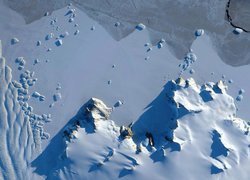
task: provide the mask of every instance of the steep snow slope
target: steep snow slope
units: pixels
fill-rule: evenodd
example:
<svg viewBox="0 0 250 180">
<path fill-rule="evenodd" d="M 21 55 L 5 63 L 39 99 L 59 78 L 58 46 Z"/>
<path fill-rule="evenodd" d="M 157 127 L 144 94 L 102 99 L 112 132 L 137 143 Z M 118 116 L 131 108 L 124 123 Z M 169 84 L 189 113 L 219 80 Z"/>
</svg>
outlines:
<svg viewBox="0 0 250 180">
<path fill-rule="evenodd" d="M 32 178 L 32 174 L 29 169 L 31 160 L 35 157 L 36 153 L 39 152 L 40 147 L 38 142 L 34 138 L 32 130 L 29 121 L 29 117 L 24 114 L 17 100 L 18 94 L 17 90 L 12 83 L 11 69 L 5 64 L 5 60 L 0 53 L 0 110 L 1 110 L 0 117 L 0 160 L 0 179 L 28 179 Z M 0 51 L 1 53 L 1 40 L 0 42 Z"/>
<path fill-rule="evenodd" d="M 31 97 L 29 103 L 38 114 L 51 113 L 53 121 L 49 125 L 45 125 L 46 129 L 53 137 L 84 102 L 93 96 L 99 97 L 107 101 L 110 106 L 114 105 L 119 99 L 125 103 L 113 113 L 119 123 L 125 123 L 137 118 L 150 101 L 158 94 L 164 84 L 167 77 L 173 78 L 177 76 L 179 63 L 164 46 L 161 50 L 157 50 L 147 53 L 148 47 L 144 47 L 145 43 L 149 42 L 148 31 L 137 31 L 127 39 L 119 42 L 115 41 L 104 29 L 95 22 L 79 11 L 73 24 L 68 22 L 69 17 L 63 16 L 69 11 L 65 8 L 57 12 L 52 18 L 48 17 L 27 26 L 23 25 L 19 25 L 19 31 L 13 30 L 17 27 L 13 27 L 8 31 L 3 31 L 5 56 L 9 59 L 8 63 L 13 70 L 14 77 L 17 81 L 20 75 L 24 71 L 17 71 L 18 66 L 15 62 L 15 59 L 20 56 L 24 57 L 26 61 L 25 70 L 35 71 L 35 76 L 38 80 L 35 85 L 29 89 L 30 94 L 36 91 L 45 96 L 46 100 L 43 103 Z M 60 82 L 62 99 L 56 103 L 51 109 L 49 106 L 53 102 L 52 95 L 57 92 L 56 87 Z M 54 44 L 56 37 L 65 32 L 69 31 L 69 36 L 63 38 L 63 45 L 58 47 Z M 16 37 L 21 41 L 15 45 L 8 43 L 12 37 Z M 47 41 L 44 38 L 51 32 L 55 34 L 54 38 Z M 57 17 L 57 25 L 53 26 L 49 22 Z M 35 46 L 38 39 L 42 42 L 42 46 Z M 77 36 L 73 33 L 78 29 L 81 31 Z M 40 63 L 33 65 L 35 59 L 39 59 Z M 74 23 L 79 23 L 79 27 L 74 27 Z M 96 30 L 92 31 L 90 29 L 94 25 Z M 52 52 L 47 52 L 48 47 L 52 49 Z M 60 27 L 59 31 L 55 30 L 56 26 Z M 144 59 L 149 56 L 149 61 Z M 107 84 L 110 79 L 112 84 Z M 169 60 L 160 57 L 168 57 Z M 41 28 L 37 32 L 37 27 Z"/>
<path fill-rule="evenodd" d="M 249 133 L 250 127 L 245 121 L 236 117 L 236 109 L 233 98 L 226 93 L 226 87 L 222 81 L 215 83 L 207 83 L 200 86 L 192 79 L 185 80 L 180 78 L 175 81 L 168 81 L 163 92 L 164 96 L 157 97 L 156 99 L 142 116 L 147 116 L 154 108 L 158 108 L 158 113 L 162 113 L 161 108 L 169 112 L 169 116 L 157 116 L 149 121 L 146 119 L 142 118 L 127 128 L 117 126 L 109 117 L 111 110 L 100 100 L 93 98 L 84 105 L 77 114 L 58 136 L 64 139 L 64 149 L 60 149 L 58 152 L 57 166 L 52 169 L 49 173 L 48 179 L 115 179 L 119 178 L 132 179 L 200 179 L 201 176 L 205 179 L 249 179 L 248 168 L 249 170 L 250 154 L 249 146 L 250 140 Z M 132 131 L 128 134 L 130 127 Z"/>
<path fill-rule="evenodd" d="M 177 77 L 183 68 L 177 66 L 182 62 L 175 58 L 167 47 L 166 41 L 156 46 L 150 44 L 151 40 L 148 33 L 155 32 L 157 42 L 165 37 L 164 33 L 160 33 L 149 27 L 141 31 L 135 28 L 136 22 L 131 25 L 119 19 L 106 18 L 111 28 L 117 29 L 116 24 L 122 29 L 127 26 L 127 30 L 117 30 L 117 34 L 111 34 L 115 37 L 119 33 L 134 31 L 129 36 L 117 42 L 107 33 L 105 29 L 76 8 L 75 15 L 67 13 L 76 7 L 63 8 L 33 23 L 26 25 L 22 17 L 4 6 L 0 6 L 0 39 L 4 39 L 3 54 L 7 59 L 7 63 L 13 71 L 13 80 L 19 81 L 21 75 L 27 70 L 36 72 L 33 78 L 38 80 L 33 87 L 29 87 L 28 96 L 31 96 L 28 103 L 37 114 L 43 114 L 47 117 L 51 116 L 53 121 L 42 127 L 45 120 L 42 116 L 38 115 L 35 121 L 40 118 L 37 142 L 40 143 L 40 136 L 45 139 L 49 137 L 43 129 L 51 134 L 51 139 L 42 143 L 43 153 L 31 163 L 37 174 L 51 178 L 61 177 L 78 179 L 78 174 L 83 177 L 97 177 L 106 176 L 131 178 L 128 174 L 132 174 L 140 179 L 149 177 L 148 172 L 155 171 L 153 175 L 159 179 L 167 175 L 171 178 L 184 178 L 184 174 L 178 174 L 179 170 L 175 163 L 184 160 L 188 162 L 198 159 L 192 166 L 184 164 L 181 168 L 191 179 L 196 175 L 189 172 L 196 172 L 197 177 L 203 173 L 209 177 L 210 173 L 224 172 L 217 175 L 227 178 L 231 175 L 236 179 L 236 174 L 229 166 L 234 167 L 241 175 L 241 179 L 248 179 L 246 172 L 249 163 L 248 152 L 248 137 L 237 131 L 235 124 L 244 129 L 246 123 L 232 116 L 238 109 L 238 115 L 247 121 L 250 117 L 248 107 L 250 87 L 249 83 L 245 77 L 249 77 L 249 65 L 236 68 L 223 64 L 214 50 L 210 39 L 209 32 L 205 28 L 205 35 L 197 38 L 193 35 L 197 27 L 195 26 L 190 29 L 188 35 L 192 39 L 196 39 L 192 46 L 193 52 L 199 58 L 189 67 L 194 69 L 195 73 L 190 74 L 189 69 L 181 74 L 185 77 L 194 77 L 200 85 L 211 80 L 215 82 L 222 78 L 226 83 L 233 78 L 234 83 L 229 84 L 229 92 L 235 99 L 241 87 L 246 91 L 242 102 L 236 102 L 237 109 L 232 103 L 232 98 L 225 94 L 219 95 L 212 93 L 215 97 L 214 101 L 198 104 L 204 100 L 199 95 L 201 88 L 195 89 L 194 85 L 188 89 L 180 87 L 175 96 L 175 101 L 185 105 L 181 112 L 182 116 L 177 116 L 176 105 L 170 105 L 166 98 L 166 81 Z M 108 104 L 113 110 L 109 118 L 96 108 L 92 118 L 88 118 L 90 123 L 74 126 L 78 130 L 76 143 L 66 143 L 62 138 L 65 124 L 77 111 L 80 106 L 92 97 L 98 97 Z M 117 140 L 120 135 L 120 125 L 127 125 L 134 121 L 133 139 Z M 95 134 L 93 128 L 93 119 L 103 119 L 114 119 L 115 123 L 110 120 L 100 122 Z M 142 153 L 135 159 L 136 144 L 142 142 Z M 116 154 L 114 162 L 110 165 L 102 166 L 103 161 L 107 162 L 112 154 Z M 145 131 L 150 131 L 154 138 L 156 153 L 154 149 L 146 145 L 154 143 L 149 133 L 145 139 Z M 233 36 L 229 38 L 236 39 L 239 44 L 247 34 Z M 26 64 L 22 66 L 16 62 L 17 57 L 24 57 Z M 228 119 L 230 129 L 219 123 L 223 119 Z M 19 38 L 19 43 L 11 45 L 11 39 L 15 37 Z M 162 154 L 167 153 L 171 148 L 174 152 L 162 159 Z M 104 161 L 98 154 L 104 147 Z M 70 121 L 74 122 L 75 118 L 85 119 L 80 113 Z M 30 162 L 30 158 L 24 158 L 20 162 Z M 164 144 L 171 140 L 174 136 L 175 143 Z M 170 169 L 172 173 L 162 174 L 166 169 Z M 204 126 L 210 123 L 210 118 L 216 121 L 209 126 Z M 99 166 L 109 168 L 99 172 Z M 40 93 L 39 98 L 32 96 L 36 92 Z M 222 108 L 221 112 L 216 109 L 212 109 L 213 106 Z M 125 128 L 125 134 L 131 134 L 130 130 Z M 14 152 L 10 157 L 19 159 Z M 90 172 L 82 171 L 81 167 L 87 168 Z M 177 34 L 175 40 L 184 38 Z M 190 144 L 182 141 L 193 139 Z M 178 126 L 176 130 L 176 117 L 178 117 Z M 24 147 L 20 145 L 17 149 L 21 151 Z M 183 130 L 186 126 L 193 131 Z M 103 103 L 101 109 L 108 109 Z M 140 162 L 148 165 L 140 167 Z M 161 150 L 161 144 L 167 150 Z M 10 163 L 9 170 L 14 169 Z M 58 45 L 58 39 L 63 42 Z M 191 106 L 190 101 L 197 106 Z M 232 137 L 232 143 L 227 142 Z M 189 154 L 192 152 L 200 152 L 196 154 Z M 203 123 L 198 119 L 205 119 Z M 147 146 L 149 148 L 143 148 L 143 144 Z M 219 148 L 220 154 L 215 150 Z M 117 148 L 121 143 L 121 149 Z M 116 170 L 110 172 L 110 168 Z M 160 91 L 159 97 L 155 98 Z M 177 154 L 180 149 L 181 155 Z M 133 172 L 134 168 L 139 170 Z M 19 162 L 15 167 L 20 166 Z M 167 39 L 167 43 L 172 41 Z M 26 88 L 27 80 L 24 84 Z M 204 92 L 206 97 L 208 92 Z M 192 99 L 187 95 L 192 95 Z"/>
<path fill-rule="evenodd" d="M 177 65 L 181 62 L 173 56 L 166 45 L 160 49 L 152 45 L 152 51 L 146 52 L 151 47 L 144 47 L 144 45 L 151 41 L 147 33 L 153 29 L 148 28 L 142 31 L 135 30 L 132 34 L 118 42 L 113 39 L 103 28 L 76 8 L 74 22 L 68 22 L 71 16 L 64 16 L 70 10 L 65 8 L 55 12 L 50 16 L 47 16 L 29 25 L 25 25 L 21 17 L 13 12 L 1 6 L 1 21 L 0 28 L 2 29 L 0 37 L 4 40 L 3 48 L 4 54 L 8 59 L 7 63 L 13 70 L 13 79 L 19 80 L 20 74 L 26 70 L 35 71 L 35 76 L 38 80 L 35 85 L 29 89 L 30 96 L 36 91 L 45 96 L 45 101 L 41 102 L 35 98 L 30 98 L 29 103 L 37 114 L 51 114 L 53 121 L 46 125 L 45 123 L 45 129 L 53 137 L 74 114 L 79 107 L 91 97 L 95 96 L 102 99 L 110 106 L 112 106 L 119 101 L 125 102 L 112 113 L 112 118 L 115 119 L 117 124 L 127 124 L 134 120 L 138 119 L 152 99 L 154 99 L 161 90 L 167 80 L 172 79 L 178 76 L 180 69 Z M 223 64 L 213 49 L 209 38 L 205 35 L 196 39 L 192 47 L 198 59 L 192 66 L 196 73 L 191 75 L 200 83 L 212 80 L 217 81 L 221 79 L 222 73 L 226 75 L 225 81 L 233 79 L 234 83 L 230 85 L 229 91 L 235 98 L 242 87 L 246 91 L 243 101 L 237 104 L 240 116 L 246 119 L 250 118 L 249 114 L 247 110 L 248 105 L 250 88 L 249 83 L 242 78 L 242 73 L 247 77 L 249 74 L 249 66 L 245 66 L 236 68 Z M 25 69 L 21 71 L 17 71 L 18 66 L 15 62 L 16 58 L 22 56 L 26 61 Z M 69 35 L 61 38 L 63 43 L 60 47 L 55 46 L 56 38 L 67 31 Z M 58 92 L 61 93 L 62 99 L 55 103 L 51 109 L 50 106 L 53 102 L 53 95 Z M 21 41 L 17 44 L 11 46 L 10 41 L 13 37 L 16 37 Z M 45 37 L 51 33 L 55 34 L 53 38 L 45 41 Z M 39 59 L 40 63 L 34 65 L 35 59 Z M 189 70 L 182 75 L 189 77 Z M 41 46 L 37 46 L 37 41 L 41 41 Z M 190 34 L 193 38 L 195 29 Z M 90 30 L 93 25 L 96 30 Z M 79 34 L 73 35 L 79 29 Z M 61 89 L 58 91 L 58 82 Z M 48 142 L 42 143 L 45 147 Z M 51 52 L 47 50 L 51 48 Z M 210 74 L 214 71 L 214 75 Z"/>
</svg>

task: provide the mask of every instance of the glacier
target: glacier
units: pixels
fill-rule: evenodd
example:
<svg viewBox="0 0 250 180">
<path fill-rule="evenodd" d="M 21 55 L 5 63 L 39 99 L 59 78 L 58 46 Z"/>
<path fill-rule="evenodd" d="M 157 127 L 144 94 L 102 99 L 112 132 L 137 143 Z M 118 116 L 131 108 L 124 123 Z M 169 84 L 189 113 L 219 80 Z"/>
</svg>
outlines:
<svg viewBox="0 0 250 180">
<path fill-rule="evenodd" d="M 0 25 L 2 44 L 0 42 L 0 105 L 0 126 L 1 130 L 0 143 L 0 179 L 7 179 L 153 179 L 200 179 L 249 179 L 249 117 L 248 106 L 250 88 L 247 78 L 249 74 L 248 33 L 243 31 L 237 34 L 225 17 L 226 1 L 215 2 L 187 1 L 135 1 L 80 1 L 48 1 L 15 1 L 0 0 Z M 233 5 L 229 11 L 235 14 L 234 22 L 247 28 L 246 19 L 239 19 L 244 11 L 236 12 L 234 6 L 243 11 L 237 1 L 231 1 Z M 191 2 L 197 5 L 189 7 Z"/>
</svg>

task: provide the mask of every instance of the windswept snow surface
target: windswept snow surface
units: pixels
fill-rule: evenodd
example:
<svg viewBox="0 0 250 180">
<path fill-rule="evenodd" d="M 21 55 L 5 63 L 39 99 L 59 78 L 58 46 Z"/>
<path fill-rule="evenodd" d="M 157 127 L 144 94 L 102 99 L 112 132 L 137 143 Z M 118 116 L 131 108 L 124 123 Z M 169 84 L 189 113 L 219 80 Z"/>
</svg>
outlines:
<svg viewBox="0 0 250 180">
<path fill-rule="evenodd" d="M 223 15 L 224 1 L 212 6 L 218 14 L 203 15 L 206 20 L 194 21 L 190 17 L 188 22 L 181 18 L 193 9 L 184 13 L 181 4 L 174 4 L 173 12 L 183 12 L 183 16 L 169 16 L 164 8 L 169 1 L 165 1 L 158 4 L 142 3 L 143 15 L 149 14 L 156 18 L 149 22 L 139 16 L 137 11 L 131 12 L 130 6 L 138 7 L 139 2 L 133 1 L 127 6 L 120 6 L 121 0 L 113 4 L 112 12 L 114 16 L 110 16 L 107 5 L 97 6 L 102 1 L 75 1 L 75 6 L 64 7 L 68 1 L 51 1 L 45 5 L 40 1 L 29 2 L 0 0 L 0 38 L 4 44 L 2 54 L 7 60 L 1 62 L 0 90 L 1 98 L 1 133 L 0 152 L 1 166 L 0 179 L 116 179 L 120 178 L 129 179 L 197 179 L 203 177 L 209 179 L 249 179 L 247 172 L 249 168 L 249 139 L 247 122 L 250 118 L 248 107 L 250 99 L 250 86 L 247 78 L 250 76 L 249 65 L 238 67 L 227 66 L 221 61 L 220 56 L 231 65 L 248 64 L 248 35 L 243 32 L 235 36 L 231 26 L 227 25 Z M 204 24 L 207 19 L 220 21 L 211 25 Z M 13 11 L 4 5 L 17 6 Z M 175 81 L 170 80 L 180 76 L 188 80 L 179 79 Z M 162 5 L 163 11 L 154 11 Z M 241 101 L 233 102 L 240 95 Z M 12 39 L 17 39 L 19 43 L 12 43 Z M 16 11 L 25 13 L 21 17 Z M 207 10 L 206 3 L 201 6 Z M 25 24 L 30 17 L 30 24 Z M 238 93 L 243 88 L 245 93 Z M 206 11 L 199 9 L 197 13 Z M 169 19 L 165 23 L 165 15 Z M 162 28 L 169 32 L 161 32 Z M 199 30 L 200 37 L 195 33 Z M 35 153 L 41 149 L 41 154 Z M 164 21 L 158 23 L 157 19 Z M 195 80 L 189 79 L 191 75 Z M 32 11 L 26 11 L 32 7 Z M 210 82 L 221 82 L 216 84 Z"/>
<path fill-rule="evenodd" d="M 0 111 L 1 109 L 0 118 L 0 179 L 10 180 L 15 179 L 29 179 L 33 177 L 32 172 L 31 174 L 30 164 L 32 160 L 39 151 L 40 149 L 39 144 L 40 138 L 37 143 L 33 135 L 28 116 L 24 115 L 24 114 L 17 100 L 18 93 L 11 81 L 12 80 L 11 69 L 5 64 L 6 62 L 4 57 L 0 57 Z M 1 40 L 0 42 L 0 49 L 1 47 Z"/>
<path fill-rule="evenodd" d="M 57 164 L 49 173 L 48 179 L 117 179 L 121 178 L 130 179 L 200 179 L 240 179 L 249 179 L 250 157 L 249 134 L 250 126 L 243 120 L 236 117 L 236 109 L 233 98 L 226 93 L 227 88 L 222 81 L 215 83 L 207 83 L 200 86 L 192 79 L 185 80 L 180 78 L 175 81 L 168 81 L 162 93 L 166 96 L 160 96 L 155 99 L 147 110 L 140 119 L 130 126 L 133 133 L 132 137 L 122 138 L 121 129 L 115 122 L 109 119 L 111 111 L 100 99 L 93 98 L 82 107 L 77 114 L 58 136 L 64 139 L 62 142 L 64 148 L 58 150 Z M 169 116 L 161 115 L 149 120 L 143 117 L 156 110 L 161 114 L 163 109 L 168 112 Z M 150 138 L 146 135 L 150 133 L 153 141 L 153 147 L 150 143 Z M 45 151 L 54 148 L 49 146 Z"/>
</svg>

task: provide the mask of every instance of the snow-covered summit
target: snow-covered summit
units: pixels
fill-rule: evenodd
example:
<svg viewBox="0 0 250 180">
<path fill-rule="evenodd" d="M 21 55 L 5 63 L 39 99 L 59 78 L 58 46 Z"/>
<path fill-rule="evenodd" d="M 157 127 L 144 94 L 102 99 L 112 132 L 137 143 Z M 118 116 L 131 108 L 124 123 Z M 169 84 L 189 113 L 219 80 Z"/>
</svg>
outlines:
<svg viewBox="0 0 250 180">
<path fill-rule="evenodd" d="M 227 94 L 226 87 L 223 82 L 214 83 L 210 82 L 200 86 L 192 78 L 187 80 L 179 78 L 167 83 L 163 91 L 164 95 L 159 97 L 166 103 L 163 109 L 168 112 L 169 117 L 166 117 L 162 114 L 154 119 L 139 118 L 138 120 L 126 127 L 124 126 L 118 127 L 115 122 L 109 119 L 111 111 L 100 99 L 93 98 L 82 107 L 74 121 L 65 127 L 64 136 L 67 135 L 65 150 L 62 156 L 58 161 L 56 170 L 51 171 L 49 177 L 52 178 L 65 178 L 78 179 L 76 178 L 89 179 L 94 178 L 115 179 L 118 177 L 125 177 L 128 179 L 139 179 L 153 177 L 157 177 L 157 179 L 196 179 L 202 176 L 208 179 L 222 177 L 227 179 L 241 176 L 241 179 L 245 179 L 250 160 L 249 153 L 249 125 L 243 120 L 236 117 L 236 109 L 233 98 Z M 145 116 L 153 112 L 155 106 L 160 107 L 158 103 L 153 102 L 144 113 Z M 121 136 L 125 129 L 129 134 L 129 136 Z M 240 176 L 237 171 L 241 171 Z M 156 111 L 161 113 L 161 110 Z"/>
</svg>

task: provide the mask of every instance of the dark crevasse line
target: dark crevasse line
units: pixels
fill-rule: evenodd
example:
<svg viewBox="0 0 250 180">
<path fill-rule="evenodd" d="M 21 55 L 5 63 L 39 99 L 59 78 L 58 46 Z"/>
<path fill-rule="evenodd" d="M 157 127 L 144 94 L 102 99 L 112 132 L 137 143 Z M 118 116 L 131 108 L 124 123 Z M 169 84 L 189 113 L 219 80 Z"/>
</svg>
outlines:
<svg viewBox="0 0 250 180">
<path fill-rule="evenodd" d="M 243 30 L 244 32 L 249 33 L 250 31 L 233 23 L 232 17 L 231 17 L 229 9 L 230 8 L 231 0 L 229 0 L 226 6 L 226 16 L 227 20 L 230 24 L 231 26 L 235 28 L 239 28 Z"/>
</svg>

